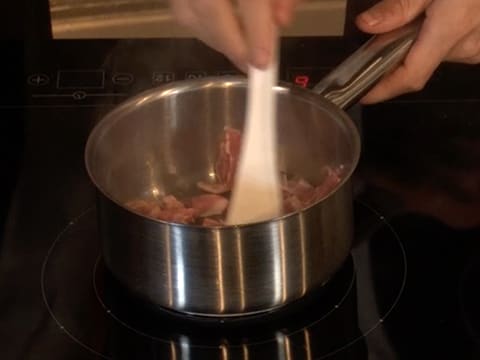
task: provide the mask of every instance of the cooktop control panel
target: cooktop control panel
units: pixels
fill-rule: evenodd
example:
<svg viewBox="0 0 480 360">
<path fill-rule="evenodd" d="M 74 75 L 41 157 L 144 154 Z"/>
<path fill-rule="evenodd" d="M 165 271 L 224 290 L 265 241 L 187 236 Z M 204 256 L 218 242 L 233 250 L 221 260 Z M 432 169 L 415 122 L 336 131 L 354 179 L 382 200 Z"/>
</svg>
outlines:
<svg viewBox="0 0 480 360">
<path fill-rule="evenodd" d="M 229 70 L 211 71 L 198 69 L 181 72 L 166 70 L 152 71 L 146 80 L 145 76 L 139 77 L 134 70 L 130 72 L 113 72 L 100 68 L 95 69 L 64 69 L 51 72 L 36 72 L 27 75 L 26 80 L 31 103 L 40 105 L 44 103 L 52 104 L 83 104 L 96 103 L 113 98 L 125 98 L 132 94 L 135 84 L 140 82 L 143 90 L 179 80 L 188 80 L 218 76 L 244 76 L 241 72 L 233 69 Z M 283 69 L 281 79 L 299 86 L 311 88 L 332 68 L 326 67 L 289 67 Z"/>
<path fill-rule="evenodd" d="M 9 89 L 0 100 L 0 106 L 86 106 L 105 104 L 115 104 L 130 96 L 153 87 L 161 86 L 172 81 L 185 80 L 217 76 L 245 76 L 222 55 L 193 39 L 156 39 L 152 40 L 110 40 L 84 41 L 78 40 L 45 42 L 34 47 L 36 62 L 19 64 L 17 75 L 21 70 L 23 77 L 20 84 L 18 76 L 8 75 Z M 287 38 L 283 40 L 279 75 L 280 80 L 311 88 L 354 49 L 351 43 L 339 37 L 327 38 Z M 42 54 L 58 54 L 54 60 L 50 57 Z M 24 98 L 24 104 L 17 103 L 19 98 Z M 17 52 L 25 51 L 18 47 Z"/>
<path fill-rule="evenodd" d="M 3 85 L 0 89 L 0 106 L 7 107 L 34 106 L 92 106 L 117 104 L 128 97 L 153 87 L 161 86 L 169 82 L 215 76 L 242 75 L 225 57 L 194 39 L 153 39 L 145 40 L 51 41 L 37 44 L 27 51 L 37 53 L 27 57 L 25 63 L 10 61 L 18 66 L 5 72 L 0 78 Z M 362 44 L 343 37 L 286 38 L 282 40 L 279 75 L 280 80 L 304 87 L 311 88 Z M 392 101 L 467 101 L 478 100 L 477 86 L 480 81 L 480 72 L 471 72 L 471 66 L 456 64 L 445 64 L 433 76 L 423 91 L 395 99 Z M 12 44 L 9 52 L 4 55 L 12 60 L 24 57 L 25 51 L 25 44 Z M 449 86 L 435 86 L 439 84 L 456 83 L 455 87 Z M 468 72 L 469 76 L 458 76 L 459 72 Z M 54 59 L 49 54 L 57 54 Z"/>
</svg>

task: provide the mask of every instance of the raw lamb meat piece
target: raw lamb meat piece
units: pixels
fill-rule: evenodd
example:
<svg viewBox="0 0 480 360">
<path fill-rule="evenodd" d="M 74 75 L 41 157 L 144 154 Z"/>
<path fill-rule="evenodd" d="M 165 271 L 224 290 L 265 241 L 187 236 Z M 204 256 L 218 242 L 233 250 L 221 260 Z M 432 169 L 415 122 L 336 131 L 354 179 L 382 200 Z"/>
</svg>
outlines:
<svg viewBox="0 0 480 360">
<path fill-rule="evenodd" d="M 220 226 L 224 225 L 224 222 L 219 219 L 211 218 L 207 218 L 209 217 L 203 219 L 202 226 L 207 226 L 205 227 L 214 226 Z"/>
<path fill-rule="evenodd" d="M 201 181 L 197 182 L 197 187 L 202 190 L 209 193 L 214 194 L 222 194 L 230 191 L 230 187 L 225 184 L 221 183 L 209 183 Z"/>
<path fill-rule="evenodd" d="M 327 173 L 325 178 L 320 185 L 315 188 L 315 201 L 319 200 L 323 198 L 327 195 L 340 183 L 341 179 L 341 174 L 343 170 L 343 166 L 333 169 L 327 165 L 324 169 Z"/>
<path fill-rule="evenodd" d="M 161 218 L 157 219 L 167 221 L 178 223 L 187 224 L 194 224 L 197 217 L 197 213 L 196 209 L 190 208 L 184 208 L 182 209 L 174 209 L 166 210 L 163 214 Z"/>
<path fill-rule="evenodd" d="M 168 195 L 162 198 L 163 207 L 168 210 L 184 209 L 185 207 L 185 205 L 176 198 L 176 197 L 172 195 Z"/>
<path fill-rule="evenodd" d="M 284 179 L 282 187 L 283 191 L 283 200 L 284 210 L 286 213 L 300 210 L 327 196 L 338 184 L 341 180 L 340 175 L 342 168 L 339 168 L 334 170 L 330 167 L 326 166 L 325 168 L 326 176 L 320 185 L 315 187 L 302 178 L 295 180 L 288 180 Z"/>
<path fill-rule="evenodd" d="M 214 194 L 203 194 L 191 198 L 191 206 L 197 211 L 197 215 L 201 217 L 206 217 L 223 214 L 227 207 L 229 202 L 228 199 L 222 196 Z"/>
<path fill-rule="evenodd" d="M 126 203 L 126 206 L 134 210 L 143 215 L 151 217 L 160 220 L 186 224 L 192 224 L 195 222 L 197 215 L 197 210 L 192 208 L 188 208 L 181 202 L 171 195 L 163 197 L 160 201 L 133 200 Z"/>
<path fill-rule="evenodd" d="M 226 212 L 229 202 L 228 198 L 219 194 L 228 193 L 231 189 L 240 152 L 241 140 L 241 131 L 225 126 L 224 136 L 220 144 L 218 158 L 215 166 L 217 183 L 210 183 L 201 181 L 197 183 L 197 187 L 206 193 L 181 200 L 172 195 L 167 195 L 158 200 L 147 201 L 143 200 L 134 200 L 126 203 L 126 206 L 146 216 L 165 221 L 186 224 L 194 224 L 204 226 L 219 226 L 224 225 L 223 217 Z M 286 173 L 281 173 L 282 183 L 283 205 L 283 212 L 288 213 L 301 210 L 324 198 L 340 183 L 343 170 L 343 165 L 336 168 L 325 166 L 322 170 L 325 176 L 320 184 L 315 186 L 304 179 L 297 177 L 289 178 Z"/>
<path fill-rule="evenodd" d="M 173 195 L 168 195 L 159 200 L 154 201 L 134 200 L 126 203 L 126 206 L 138 212 L 143 215 L 151 217 L 160 220 L 184 224 L 204 223 L 203 218 L 212 216 L 221 215 L 224 213 L 228 205 L 228 199 L 222 196 L 214 194 L 203 194 L 191 198 L 184 203 L 180 201 Z M 206 222 L 217 225 L 222 222 L 217 220 L 212 219 Z"/>
<path fill-rule="evenodd" d="M 223 194 L 230 191 L 232 187 L 239 156 L 240 155 L 241 137 L 241 133 L 239 130 L 229 127 L 225 127 L 224 130 L 223 137 L 220 143 L 218 156 L 216 162 L 215 167 L 217 182 L 215 183 L 211 183 L 203 181 L 200 181 L 196 184 L 198 188 L 206 192 L 213 194 Z"/>
<path fill-rule="evenodd" d="M 233 183 L 236 168 L 240 153 L 241 141 L 241 133 L 239 130 L 229 127 L 225 127 L 224 132 L 224 136 L 220 144 L 219 153 L 216 165 L 216 175 L 220 184 L 225 184 L 230 190 Z"/>
<path fill-rule="evenodd" d="M 288 213 L 297 211 L 303 208 L 303 203 L 294 195 L 288 195 L 283 197 L 283 209 L 284 213 Z"/>
</svg>

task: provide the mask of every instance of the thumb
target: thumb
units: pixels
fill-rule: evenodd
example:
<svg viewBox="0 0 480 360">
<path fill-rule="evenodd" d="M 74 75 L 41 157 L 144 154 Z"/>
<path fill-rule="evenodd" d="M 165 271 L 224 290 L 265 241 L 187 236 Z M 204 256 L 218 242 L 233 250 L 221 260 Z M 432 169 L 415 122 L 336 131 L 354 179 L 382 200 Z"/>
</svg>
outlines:
<svg viewBox="0 0 480 360">
<path fill-rule="evenodd" d="M 410 22 L 423 12 L 433 0 L 383 0 L 378 3 L 366 11 L 362 13 L 357 17 L 356 22 L 357 26 L 363 31 L 369 33 L 382 33 L 390 31 L 400 27 Z"/>
</svg>

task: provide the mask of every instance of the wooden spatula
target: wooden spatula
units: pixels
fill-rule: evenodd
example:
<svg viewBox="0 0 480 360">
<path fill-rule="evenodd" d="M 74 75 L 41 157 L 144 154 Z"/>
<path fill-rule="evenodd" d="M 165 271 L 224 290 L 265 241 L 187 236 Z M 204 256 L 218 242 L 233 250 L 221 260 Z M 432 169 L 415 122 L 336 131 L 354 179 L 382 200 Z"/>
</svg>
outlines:
<svg viewBox="0 0 480 360">
<path fill-rule="evenodd" d="M 274 87 L 277 83 L 278 61 L 275 55 L 275 59 L 269 67 L 263 71 L 250 66 L 248 73 L 248 84 L 247 107 L 242 146 L 227 216 L 227 224 L 242 224 L 270 219 L 280 215 L 282 206 L 280 180 L 277 162 L 276 96 Z"/>
</svg>

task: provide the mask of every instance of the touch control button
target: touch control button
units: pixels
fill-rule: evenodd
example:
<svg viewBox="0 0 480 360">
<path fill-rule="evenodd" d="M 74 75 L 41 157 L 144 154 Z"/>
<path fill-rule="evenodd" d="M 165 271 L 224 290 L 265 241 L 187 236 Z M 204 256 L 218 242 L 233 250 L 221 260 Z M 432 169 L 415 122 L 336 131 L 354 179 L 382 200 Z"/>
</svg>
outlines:
<svg viewBox="0 0 480 360">
<path fill-rule="evenodd" d="M 38 74 L 34 74 L 30 75 L 27 79 L 27 83 L 32 86 L 43 86 L 47 85 L 50 81 L 50 79 L 47 75 L 39 73 Z"/>
<path fill-rule="evenodd" d="M 113 84 L 120 85 L 128 85 L 132 83 L 134 79 L 134 77 L 132 74 L 128 73 L 117 73 L 112 76 L 112 80 Z"/>
</svg>

